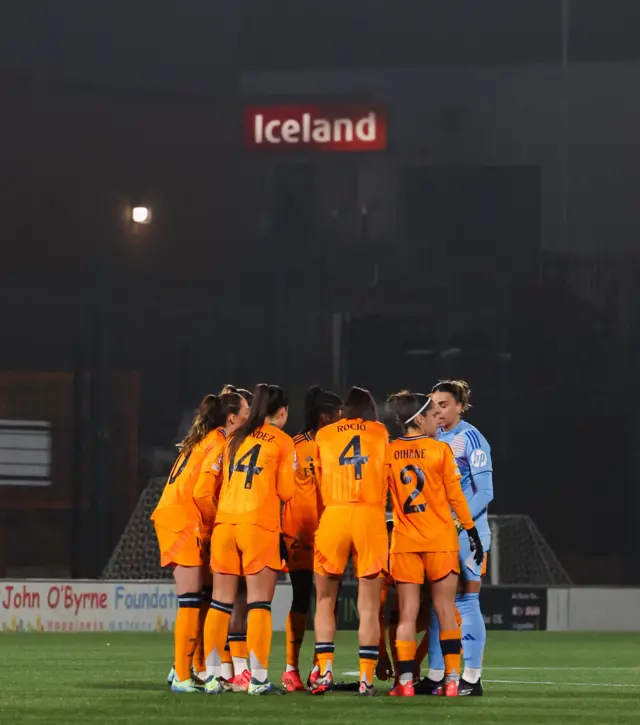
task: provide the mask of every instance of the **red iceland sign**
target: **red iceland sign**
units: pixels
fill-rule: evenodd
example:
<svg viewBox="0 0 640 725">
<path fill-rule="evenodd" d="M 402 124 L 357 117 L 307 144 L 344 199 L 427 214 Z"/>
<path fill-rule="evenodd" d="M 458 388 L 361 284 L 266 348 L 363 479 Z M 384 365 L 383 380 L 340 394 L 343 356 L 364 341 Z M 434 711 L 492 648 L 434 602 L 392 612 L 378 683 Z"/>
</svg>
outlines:
<svg viewBox="0 0 640 725">
<path fill-rule="evenodd" d="M 254 151 L 288 151 L 300 149 L 333 152 L 383 151 L 387 145 L 388 128 L 385 109 L 375 104 L 358 104 L 320 105 L 311 105 L 264 106 L 246 108 L 244 114 L 245 147 Z"/>
</svg>

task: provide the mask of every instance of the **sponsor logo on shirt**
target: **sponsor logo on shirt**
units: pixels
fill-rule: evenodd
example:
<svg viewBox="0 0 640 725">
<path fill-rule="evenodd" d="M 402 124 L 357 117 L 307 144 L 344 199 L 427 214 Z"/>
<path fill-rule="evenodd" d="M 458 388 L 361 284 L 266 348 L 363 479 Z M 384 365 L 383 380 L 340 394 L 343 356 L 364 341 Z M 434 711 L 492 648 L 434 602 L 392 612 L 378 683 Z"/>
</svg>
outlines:
<svg viewBox="0 0 640 725">
<path fill-rule="evenodd" d="M 469 458 L 471 466 L 475 468 L 480 468 L 484 467 L 487 463 L 487 454 L 483 450 L 479 449 L 475 449 L 471 454 Z"/>
</svg>

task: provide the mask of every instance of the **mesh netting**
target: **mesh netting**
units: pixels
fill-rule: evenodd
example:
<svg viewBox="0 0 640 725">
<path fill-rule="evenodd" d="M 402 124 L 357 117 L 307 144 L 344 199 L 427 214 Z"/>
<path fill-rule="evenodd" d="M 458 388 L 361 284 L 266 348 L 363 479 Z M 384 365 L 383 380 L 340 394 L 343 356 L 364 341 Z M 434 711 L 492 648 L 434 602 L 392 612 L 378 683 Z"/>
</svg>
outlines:
<svg viewBox="0 0 640 725">
<path fill-rule="evenodd" d="M 123 580 L 136 579 L 170 579 L 172 575 L 170 569 L 164 569 L 160 567 L 160 555 L 154 527 L 150 517 L 159 500 L 166 482 L 166 478 L 157 478 L 151 480 L 142 493 L 137 505 L 103 573 L 103 578 Z"/>
<path fill-rule="evenodd" d="M 539 585 L 546 586 L 571 584 L 571 579 L 530 517 L 522 515 L 491 516 L 492 542 L 489 558 L 489 583 L 505 585 Z"/>
</svg>

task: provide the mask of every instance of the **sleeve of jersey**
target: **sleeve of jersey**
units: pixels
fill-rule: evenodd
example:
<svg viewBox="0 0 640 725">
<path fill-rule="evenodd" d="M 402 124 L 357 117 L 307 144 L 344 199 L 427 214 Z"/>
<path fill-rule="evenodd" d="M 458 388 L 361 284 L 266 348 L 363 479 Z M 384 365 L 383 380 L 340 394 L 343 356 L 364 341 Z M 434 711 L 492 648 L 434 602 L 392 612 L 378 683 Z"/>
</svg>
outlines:
<svg viewBox="0 0 640 725">
<path fill-rule="evenodd" d="M 213 527 L 216 509 L 215 503 L 218 474 L 216 470 L 218 460 L 220 456 L 220 450 L 215 447 L 206 457 L 202 465 L 193 493 L 193 499 L 202 516 L 203 528 L 202 534 L 204 538 L 210 537 Z"/>
<path fill-rule="evenodd" d="M 490 447 L 486 439 L 474 430 L 466 430 L 465 435 L 466 442 L 465 451 L 469 465 L 470 473 L 473 484 L 473 494 L 468 500 L 469 508 L 474 519 L 484 512 L 494 497 L 492 471 L 493 473 Z"/>
<path fill-rule="evenodd" d="M 443 478 L 448 502 L 453 510 L 458 520 L 465 530 L 472 528 L 474 523 L 467 501 L 461 487 L 460 478 L 460 473 L 453 454 L 449 446 L 445 446 L 443 453 Z"/>
<path fill-rule="evenodd" d="M 295 492 L 295 474 L 297 466 L 295 447 L 292 439 L 287 437 L 282 444 L 281 455 L 277 476 L 276 488 L 278 496 L 282 502 L 287 502 L 292 498 Z"/>
</svg>

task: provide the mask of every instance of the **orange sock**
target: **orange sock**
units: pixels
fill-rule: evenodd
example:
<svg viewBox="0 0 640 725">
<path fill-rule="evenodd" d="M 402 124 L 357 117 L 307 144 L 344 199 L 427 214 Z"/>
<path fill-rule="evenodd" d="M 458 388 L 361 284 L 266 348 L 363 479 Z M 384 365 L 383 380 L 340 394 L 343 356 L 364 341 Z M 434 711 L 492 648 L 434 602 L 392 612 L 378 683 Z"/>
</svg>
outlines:
<svg viewBox="0 0 640 725">
<path fill-rule="evenodd" d="M 359 652 L 360 681 L 365 683 L 368 687 L 373 685 L 373 678 L 379 653 L 379 644 L 375 645 L 360 645 Z"/>
<path fill-rule="evenodd" d="M 185 593 L 178 596 L 179 607 L 174 630 L 174 663 L 176 676 L 179 681 L 191 679 L 191 666 L 198 633 L 199 608 L 201 601 L 201 593 Z"/>
<path fill-rule="evenodd" d="M 315 649 L 315 663 L 319 668 L 321 677 L 329 673 L 333 674 L 334 658 L 335 646 L 334 642 L 316 642 Z"/>
<path fill-rule="evenodd" d="M 453 680 L 459 680 L 460 675 L 461 653 L 461 630 L 458 628 L 454 630 L 441 630 L 440 635 L 440 642 L 445 664 L 445 678 L 447 682 Z"/>
<path fill-rule="evenodd" d="M 206 618 L 204 635 L 205 645 L 206 669 L 207 677 L 212 676 L 221 677 L 221 671 L 222 661 L 226 645 L 228 630 L 233 604 L 212 600 L 210 608 Z"/>
<path fill-rule="evenodd" d="M 462 618 L 458 610 L 457 605 L 455 608 L 455 614 L 458 627 L 461 628 L 462 626 Z"/>
<path fill-rule="evenodd" d="M 228 637 L 231 656 L 232 656 L 234 671 L 234 675 L 237 676 L 241 675 L 247 669 L 247 644 L 246 635 L 241 632 L 236 632 L 234 633 L 229 633 Z"/>
<path fill-rule="evenodd" d="M 249 662 L 252 678 L 264 683 L 268 678 L 268 668 L 272 637 L 272 626 L 271 603 L 263 601 L 248 604 L 247 609 L 248 613 L 247 620 L 247 647 L 249 655 Z"/>
<path fill-rule="evenodd" d="M 420 667 L 422 663 L 427 655 L 429 647 L 429 631 L 427 630 L 424 634 L 417 648 L 415 657 L 417 666 Z"/>
<path fill-rule="evenodd" d="M 408 684 L 413 682 L 413 674 L 415 666 L 416 650 L 417 646 L 415 640 L 409 641 L 401 641 L 397 640 L 395 643 L 397 652 L 398 662 L 397 667 L 399 680 L 400 684 Z"/>
<path fill-rule="evenodd" d="M 299 655 L 306 628 L 307 615 L 303 613 L 291 610 L 287 618 L 286 627 L 286 664 L 290 667 L 294 667 L 297 671 L 299 668 Z"/>
<path fill-rule="evenodd" d="M 202 600 L 199 609 L 198 636 L 195 650 L 193 658 L 193 668 L 197 673 L 205 672 L 206 668 L 206 660 L 204 652 L 204 630 L 207 614 L 209 609 L 212 596 L 212 591 L 211 587 L 204 587 L 202 593 Z"/>
</svg>

